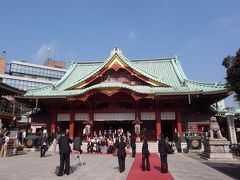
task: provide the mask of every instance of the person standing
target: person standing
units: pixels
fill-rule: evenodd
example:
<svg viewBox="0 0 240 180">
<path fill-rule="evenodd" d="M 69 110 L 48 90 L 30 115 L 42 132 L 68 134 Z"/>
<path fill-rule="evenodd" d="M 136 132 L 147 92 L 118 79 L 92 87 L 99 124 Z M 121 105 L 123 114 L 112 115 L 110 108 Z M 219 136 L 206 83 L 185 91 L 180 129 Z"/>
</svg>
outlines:
<svg viewBox="0 0 240 180">
<path fill-rule="evenodd" d="M 60 138 L 58 144 L 59 142 L 59 146 L 60 162 L 59 171 L 57 175 L 58 176 L 62 176 L 65 171 L 65 174 L 69 175 L 70 163 L 70 154 L 71 152 L 70 143 L 72 143 L 72 140 L 70 139 L 68 135 L 66 135 L 66 132 L 62 132 L 62 136 Z M 65 169 L 64 167 L 65 164 Z"/>
<path fill-rule="evenodd" d="M 147 139 L 148 138 L 144 137 L 144 140 L 142 148 L 142 171 L 145 171 L 145 160 L 146 162 L 146 167 L 147 171 L 150 171 L 150 165 L 149 158 L 150 152 L 149 152 Z"/>
<path fill-rule="evenodd" d="M 43 135 L 42 133 L 41 142 L 40 157 L 44 157 L 46 152 L 48 149 L 48 137 L 46 132 L 44 131 Z"/>
<path fill-rule="evenodd" d="M 24 145 L 26 136 L 26 129 L 24 129 L 22 133 L 22 145 Z"/>
<path fill-rule="evenodd" d="M 136 152 L 136 139 L 134 135 L 132 135 L 131 138 L 131 144 L 132 152 L 132 156 L 134 159 Z"/>
<path fill-rule="evenodd" d="M 6 157 L 7 155 L 7 149 L 10 138 L 9 136 L 9 132 L 6 132 L 5 136 L 4 134 L 4 143 L 1 148 L 1 154 L 0 152 L 1 156 L 2 157 Z"/>
<path fill-rule="evenodd" d="M 177 151 L 178 153 L 182 153 L 181 144 L 181 137 L 179 133 L 177 133 L 177 140 L 176 145 Z"/>
<path fill-rule="evenodd" d="M 160 139 L 158 143 L 158 150 L 160 154 L 161 164 L 161 172 L 163 173 L 167 173 L 168 171 L 167 155 L 167 145 L 166 138 L 165 140 L 163 135 L 160 135 Z"/>
<path fill-rule="evenodd" d="M 118 148 L 117 154 L 118 158 L 119 168 L 120 173 L 124 172 L 125 170 L 125 163 L 126 153 L 126 149 L 125 149 L 127 145 L 122 136 L 120 136 L 119 140 L 120 141 L 115 143 L 117 143 L 116 146 L 117 150 Z"/>
<path fill-rule="evenodd" d="M 53 140 L 52 144 L 53 146 L 53 155 L 57 154 L 56 153 L 58 141 L 57 138 L 57 133 L 55 132 L 54 131 L 52 135 Z"/>
</svg>

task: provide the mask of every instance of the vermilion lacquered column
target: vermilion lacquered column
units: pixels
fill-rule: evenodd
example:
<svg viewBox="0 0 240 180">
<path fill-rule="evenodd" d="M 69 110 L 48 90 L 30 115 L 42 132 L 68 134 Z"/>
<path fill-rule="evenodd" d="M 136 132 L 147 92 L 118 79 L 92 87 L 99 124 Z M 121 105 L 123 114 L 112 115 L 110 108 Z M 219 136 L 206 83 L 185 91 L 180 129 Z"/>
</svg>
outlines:
<svg viewBox="0 0 240 180">
<path fill-rule="evenodd" d="M 161 122 L 160 111 L 158 103 L 158 100 L 156 103 L 156 137 L 158 140 L 160 133 L 161 135 Z"/>
<path fill-rule="evenodd" d="M 181 135 L 182 131 L 182 121 L 181 116 L 181 112 L 178 108 L 177 113 L 177 127 L 178 133 L 180 133 Z"/>
<path fill-rule="evenodd" d="M 72 138 L 74 137 L 74 127 L 75 117 L 75 113 L 72 111 L 71 110 L 70 117 L 69 131 L 69 135 L 71 139 Z"/>
<path fill-rule="evenodd" d="M 51 124 L 51 133 L 54 133 L 56 130 L 57 119 L 57 115 L 56 111 L 52 111 Z"/>
</svg>

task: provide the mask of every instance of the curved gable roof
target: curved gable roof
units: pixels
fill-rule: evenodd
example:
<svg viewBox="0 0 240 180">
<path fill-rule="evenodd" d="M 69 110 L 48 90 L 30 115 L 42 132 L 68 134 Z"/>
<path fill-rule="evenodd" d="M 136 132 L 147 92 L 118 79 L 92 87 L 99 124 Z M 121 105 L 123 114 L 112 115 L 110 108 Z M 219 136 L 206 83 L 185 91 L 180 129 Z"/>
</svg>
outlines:
<svg viewBox="0 0 240 180">
<path fill-rule="evenodd" d="M 136 92 L 146 93 L 158 95 L 165 94 L 172 94 L 201 93 L 226 92 L 225 84 L 207 83 L 202 83 L 194 81 L 188 80 L 183 70 L 179 61 L 178 57 L 165 58 L 153 59 L 139 59 L 129 60 L 123 56 L 118 48 L 105 62 L 95 62 L 77 63 L 73 63 L 64 76 L 60 81 L 51 86 L 39 89 L 28 91 L 24 96 L 55 96 L 68 96 L 77 95 L 88 92 L 89 90 L 107 87 L 117 87 L 126 88 Z M 71 88 L 88 79 L 97 75 L 104 67 L 108 66 L 112 59 L 112 58 L 115 55 L 119 56 L 126 65 L 143 76 L 155 81 L 168 85 L 169 86 L 157 86 L 153 87 L 149 86 L 125 85 L 120 83 L 103 83 L 97 84 L 87 88 L 83 86 L 79 89 L 75 89 Z"/>
</svg>

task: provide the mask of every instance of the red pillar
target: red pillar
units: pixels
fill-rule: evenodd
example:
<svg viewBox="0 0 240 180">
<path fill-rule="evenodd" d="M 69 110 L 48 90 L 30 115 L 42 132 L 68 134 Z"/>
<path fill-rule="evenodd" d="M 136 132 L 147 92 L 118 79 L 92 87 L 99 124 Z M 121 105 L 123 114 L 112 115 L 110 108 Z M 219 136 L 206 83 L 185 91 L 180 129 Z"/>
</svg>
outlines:
<svg viewBox="0 0 240 180">
<path fill-rule="evenodd" d="M 182 131 L 182 121 L 181 116 L 181 112 L 178 108 L 177 113 L 177 127 L 178 133 L 180 133 L 181 135 Z"/>
<path fill-rule="evenodd" d="M 160 133 L 161 135 L 161 121 L 160 112 L 158 104 L 158 102 L 157 100 L 156 107 L 156 137 L 158 140 Z"/>
<path fill-rule="evenodd" d="M 56 130 L 57 119 L 57 115 L 56 111 L 54 111 L 52 112 L 51 123 L 51 133 L 54 133 Z"/>
<path fill-rule="evenodd" d="M 70 138 L 73 138 L 74 136 L 74 128 L 75 114 L 72 112 L 71 111 L 70 117 L 70 121 L 69 130 L 69 134 Z"/>
</svg>

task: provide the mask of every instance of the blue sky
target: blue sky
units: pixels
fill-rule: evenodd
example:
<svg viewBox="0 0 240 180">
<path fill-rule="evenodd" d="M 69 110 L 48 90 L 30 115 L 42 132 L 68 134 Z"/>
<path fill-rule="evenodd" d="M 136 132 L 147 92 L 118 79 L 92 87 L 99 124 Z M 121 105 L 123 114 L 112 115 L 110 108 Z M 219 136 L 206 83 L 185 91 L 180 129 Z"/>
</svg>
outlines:
<svg viewBox="0 0 240 180">
<path fill-rule="evenodd" d="M 0 51 L 7 50 L 7 61 L 16 60 L 24 60 L 35 63 L 42 64 L 47 57 L 63 60 L 67 62 L 73 61 L 105 60 L 108 56 L 113 47 L 118 46 L 123 52 L 128 59 L 166 57 L 179 55 L 181 63 L 186 74 L 189 79 L 208 82 L 224 81 L 225 69 L 221 64 L 224 57 L 228 55 L 235 55 L 235 53 L 240 46 L 240 0 L 203 0 L 199 1 L 185 0 L 181 1 L 165 0 L 153 0 L 147 1 L 141 0 L 123 0 L 119 1 L 109 0 L 90 0 L 86 1 L 76 0 L 45 0 L 33 1 L 27 0 L 23 1 L 13 0 L 1 1 Z M 231 104 L 231 99 L 227 101 L 227 105 Z"/>
</svg>

